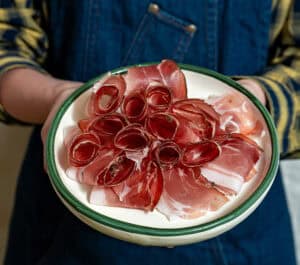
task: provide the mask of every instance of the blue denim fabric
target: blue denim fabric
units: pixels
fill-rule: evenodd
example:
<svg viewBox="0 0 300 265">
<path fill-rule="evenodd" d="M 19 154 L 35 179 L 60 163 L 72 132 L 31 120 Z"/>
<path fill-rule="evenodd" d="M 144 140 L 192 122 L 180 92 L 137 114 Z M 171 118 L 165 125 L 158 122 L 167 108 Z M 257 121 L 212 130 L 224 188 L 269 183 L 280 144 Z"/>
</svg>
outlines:
<svg viewBox="0 0 300 265">
<path fill-rule="evenodd" d="M 247 75 L 258 74 L 266 67 L 268 48 L 268 34 L 271 12 L 271 0 L 259 0 L 245 1 L 235 0 L 185 1 L 157 0 L 160 10 L 155 13 L 148 11 L 149 2 L 139 0 L 97 0 L 50 0 L 49 5 L 49 25 L 47 29 L 50 42 L 50 47 L 47 70 L 59 78 L 85 81 L 107 70 L 124 65 L 171 58 L 181 62 L 204 66 L 229 75 L 243 74 Z M 254 213 L 242 223 L 230 231 L 216 238 L 200 243 L 172 248 L 144 247 L 117 240 L 98 233 L 82 223 L 67 210 L 57 198 L 43 169 L 42 156 L 42 147 L 38 127 L 32 135 L 19 178 L 5 264 L 73 265 L 78 264 L 120 264 L 124 265 L 147 264 L 159 265 L 168 263 L 174 265 L 204 264 L 229 265 L 235 264 L 282 265 L 295 265 L 293 241 L 289 217 L 280 174 L 277 177 L 267 197 Z M 197 32 L 190 32 L 186 27 L 192 23 L 197 26 Z"/>
</svg>

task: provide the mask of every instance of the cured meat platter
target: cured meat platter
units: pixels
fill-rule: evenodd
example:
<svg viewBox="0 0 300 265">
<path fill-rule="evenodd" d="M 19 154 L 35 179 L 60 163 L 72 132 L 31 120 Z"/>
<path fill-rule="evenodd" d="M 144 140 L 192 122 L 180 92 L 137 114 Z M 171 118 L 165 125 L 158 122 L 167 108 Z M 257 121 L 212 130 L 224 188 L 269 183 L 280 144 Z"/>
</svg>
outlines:
<svg viewBox="0 0 300 265">
<path fill-rule="evenodd" d="M 56 192 L 64 204 L 82 221 L 101 232 L 119 239 L 143 245 L 174 246 L 201 241 L 218 235 L 232 228 L 246 218 L 261 202 L 268 191 L 275 177 L 279 161 L 279 154 L 275 127 L 267 111 L 253 95 L 229 78 L 213 71 L 189 65 L 178 65 L 169 59 L 156 64 L 149 64 L 120 68 L 104 74 L 88 82 L 76 91 L 67 99 L 58 112 L 51 127 L 47 142 L 47 154 L 48 170 L 51 182 Z"/>
</svg>

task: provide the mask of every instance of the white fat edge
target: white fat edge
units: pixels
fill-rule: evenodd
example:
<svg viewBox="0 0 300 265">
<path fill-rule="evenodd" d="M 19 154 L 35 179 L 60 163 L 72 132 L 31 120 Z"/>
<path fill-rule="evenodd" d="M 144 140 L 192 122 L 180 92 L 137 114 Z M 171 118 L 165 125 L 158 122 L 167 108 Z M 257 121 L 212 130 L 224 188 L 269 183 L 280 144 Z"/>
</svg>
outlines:
<svg viewBox="0 0 300 265">
<path fill-rule="evenodd" d="M 227 126 L 229 125 L 227 124 L 232 124 L 236 129 L 235 133 L 240 133 L 240 128 L 237 122 L 233 121 L 233 117 L 232 115 L 228 115 L 225 120 L 223 115 L 222 117 L 221 115 L 221 121 L 220 128 L 225 131 Z"/>
<path fill-rule="evenodd" d="M 78 168 L 72 166 L 68 168 L 67 167 L 65 174 L 66 172 L 66 176 L 72 180 L 77 181 Z"/>
<path fill-rule="evenodd" d="M 93 93 L 96 93 L 103 84 L 107 79 L 110 75 L 111 77 L 111 72 L 107 72 L 100 80 L 95 83 L 94 84 L 91 89 Z"/>
<path fill-rule="evenodd" d="M 95 186 L 91 189 L 89 197 L 89 201 L 91 204 L 103 206 L 101 205 L 107 205 L 108 202 L 107 202 L 105 189 L 100 187 Z"/>
<path fill-rule="evenodd" d="M 127 151 L 125 153 L 127 158 L 135 162 L 137 167 L 137 170 L 141 171 L 141 164 L 144 158 L 147 157 L 147 156 L 149 152 L 149 148 L 148 146 L 143 149 L 144 150 L 138 151 L 133 151 L 135 152 Z"/>
<path fill-rule="evenodd" d="M 194 208 L 181 203 L 175 200 L 165 192 L 164 192 L 161 197 L 157 205 L 156 206 L 156 210 L 166 217 L 170 222 L 185 220 L 184 216 L 186 216 L 190 214 L 185 211 L 188 210 L 193 210 Z"/>
<path fill-rule="evenodd" d="M 207 180 L 214 183 L 217 185 L 233 190 L 237 193 L 241 190 L 243 183 L 244 185 L 244 180 L 240 177 L 233 176 L 229 174 L 226 175 L 214 170 L 207 168 L 202 168 L 201 171 L 202 175 L 206 178 L 209 179 Z"/>
<path fill-rule="evenodd" d="M 123 202 L 124 199 L 131 190 L 131 188 L 126 184 L 126 180 L 124 183 L 124 185 L 122 191 L 122 192 L 117 194 L 120 201 Z"/>
</svg>

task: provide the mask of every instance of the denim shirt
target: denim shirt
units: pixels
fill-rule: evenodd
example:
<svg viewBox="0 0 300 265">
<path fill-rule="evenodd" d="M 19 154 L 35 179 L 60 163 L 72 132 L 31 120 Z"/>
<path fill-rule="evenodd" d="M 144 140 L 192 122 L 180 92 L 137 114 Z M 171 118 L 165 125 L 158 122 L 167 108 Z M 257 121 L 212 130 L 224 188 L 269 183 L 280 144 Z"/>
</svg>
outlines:
<svg viewBox="0 0 300 265">
<path fill-rule="evenodd" d="M 266 67 L 269 41 L 269 29 L 271 18 L 271 0 L 253 0 L 249 1 L 235 0 L 157 0 L 155 4 L 140 0 L 49 0 L 48 35 L 51 43 L 46 69 L 55 76 L 66 79 L 86 81 L 106 71 L 122 66 L 170 58 L 180 62 L 202 66 L 230 75 L 251 75 L 258 74 Z M 144 247 L 114 239 L 95 231 L 82 223 L 63 206 L 53 191 L 45 173 L 35 174 L 42 171 L 42 147 L 37 129 L 32 136 L 20 175 L 7 255 L 5 264 L 66 264 L 110 264 L 133 265 L 137 264 L 174 265 L 206 264 L 229 265 L 257 264 L 262 265 L 295 264 L 293 242 L 288 212 L 280 177 L 277 177 L 271 190 L 262 204 L 247 220 L 230 231 L 216 238 L 191 245 L 172 248 Z M 23 254 L 14 256 L 16 251 Z"/>
<path fill-rule="evenodd" d="M 113 0 L 109 1 L 103 0 L 51 0 L 49 4 L 49 22 L 48 35 L 51 43 L 48 64 L 48 70 L 58 76 L 67 79 L 86 81 L 105 71 L 122 66 L 152 61 L 159 61 L 164 58 L 174 59 L 179 62 L 203 66 L 228 75 L 252 75 L 260 73 L 266 66 L 269 42 L 269 31 L 271 19 L 271 0 L 253 0 L 249 1 L 233 0 L 176 0 L 157 0 L 154 4 L 149 1 L 127 0 Z"/>
</svg>

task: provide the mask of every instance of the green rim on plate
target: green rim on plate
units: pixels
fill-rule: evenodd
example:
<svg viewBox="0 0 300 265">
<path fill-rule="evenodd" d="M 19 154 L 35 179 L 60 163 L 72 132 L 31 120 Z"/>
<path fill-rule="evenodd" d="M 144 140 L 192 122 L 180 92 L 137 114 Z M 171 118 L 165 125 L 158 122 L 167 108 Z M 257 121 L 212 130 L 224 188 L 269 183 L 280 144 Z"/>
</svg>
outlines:
<svg viewBox="0 0 300 265">
<path fill-rule="evenodd" d="M 226 215 L 210 222 L 190 227 L 167 229 L 169 228 L 153 228 L 129 223 L 108 217 L 92 210 L 79 201 L 66 187 L 63 183 L 58 173 L 55 162 L 54 151 L 54 144 L 56 132 L 59 124 L 64 114 L 69 107 L 83 92 L 92 87 L 95 82 L 102 78 L 105 74 L 91 80 L 86 83 L 78 89 L 66 100 L 57 113 L 54 119 L 48 135 L 46 146 L 46 157 L 48 165 L 48 170 L 51 181 L 57 191 L 63 199 L 66 202 L 73 208 L 82 215 L 87 217 L 96 222 L 112 228 L 130 233 L 164 237 L 169 236 L 180 236 L 207 231 L 230 222 L 247 211 L 266 191 L 276 175 L 279 163 L 279 153 L 276 130 L 272 119 L 266 108 L 253 95 L 240 85 L 228 77 L 213 71 L 201 67 L 184 64 L 178 64 L 183 69 L 199 73 L 213 77 L 225 83 L 243 93 L 252 101 L 262 114 L 268 127 L 270 134 L 272 146 L 272 155 L 269 169 L 265 177 L 253 194 L 244 202 L 239 206 Z M 111 71 L 112 74 L 118 74 L 126 72 L 128 68 L 133 66 L 119 68 Z M 147 63 L 136 66 L 145 66 L 158 63 Z"/>
</svg>

